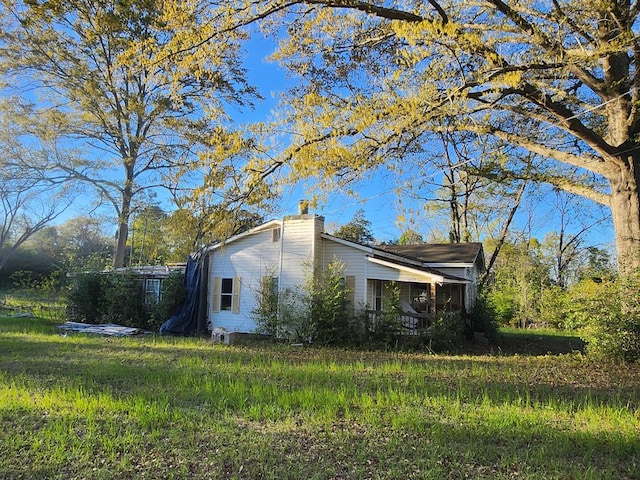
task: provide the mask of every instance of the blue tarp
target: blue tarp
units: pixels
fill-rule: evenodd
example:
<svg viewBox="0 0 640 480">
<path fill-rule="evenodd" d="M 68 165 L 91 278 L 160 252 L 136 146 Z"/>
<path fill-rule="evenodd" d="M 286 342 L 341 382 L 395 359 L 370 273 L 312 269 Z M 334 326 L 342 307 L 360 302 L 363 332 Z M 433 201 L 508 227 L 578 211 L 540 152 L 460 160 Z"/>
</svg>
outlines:
<svg viewBox="0 0 640 480">
<path fill-rule="evenodd" d="M 204 314 L 206 293 L 206 279 L 203 278 L 207 256 L 203 248 L 197 252 L 189 256 L 186 267 L 183 282 L 186 292 L 185 300 L 177 312 L 160 327 L 160 335 L 166 335 L 187 336 L 206 331 Z"/>
</svg>

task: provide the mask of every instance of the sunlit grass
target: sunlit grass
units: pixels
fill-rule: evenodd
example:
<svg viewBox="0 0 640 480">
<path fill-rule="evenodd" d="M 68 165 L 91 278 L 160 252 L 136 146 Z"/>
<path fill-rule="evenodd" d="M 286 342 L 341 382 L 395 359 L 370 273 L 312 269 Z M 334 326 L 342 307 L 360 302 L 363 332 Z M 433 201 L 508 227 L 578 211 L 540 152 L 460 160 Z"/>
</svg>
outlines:
<svg viewBox="0 0 640 480">
<path fill-rule="evenodd" d="M 183 339 L 154 337 L 108 338 L 60 333 L 50 319 L 0 319 L 0 478 L 76 478 L 99 479 L 130 478 L 258 478 L 289 479 L 378 478 L 383 479 L 514 478 L 601 479 L 640 478 L 639 366 L 598 365 L 580 354 L 535 356 L 509 355 L 447 356 L 296 348 L 284 346 L 237 347 L 211 344 L 207 339 Z"/>
</svg>

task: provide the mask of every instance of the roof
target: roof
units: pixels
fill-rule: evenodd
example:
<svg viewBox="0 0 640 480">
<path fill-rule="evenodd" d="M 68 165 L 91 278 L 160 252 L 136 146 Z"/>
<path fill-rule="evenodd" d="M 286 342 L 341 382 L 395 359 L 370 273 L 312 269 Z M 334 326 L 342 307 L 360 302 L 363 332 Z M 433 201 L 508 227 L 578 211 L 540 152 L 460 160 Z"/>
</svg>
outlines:
<svg viewBox="0 0 640 480">
<path fill-rule="evenodd" d="M 482 244 L 473 242 L 474 243 L 441 244 L 422 244 L 400 245 L 377 245 L 375 248 L 391 253 L 420 260 L 425 263 L 437 264 L 458 263 L 467 263 L 472 264 L 480 260 L 482 266 L 484 263 Z"/>
<path fill-rule="evenodd" d="M 434 269 L 422 266 L 417 266 L 395 260 L 379 258 L 379 256 L 372 257 L 367 257 L 368 261 L 396 269 L 396 270 L 405 271 L 411 273 L 415 273 L 426 278 L 431 282 L 442 283 L 470 283 L 467 279 L 440 272 Z"/>
<path fill-rule="evenodd" d="M 433 247 L 434 245 L 423 244 L 396 246 L 398 245 L 388 245 L 371 247 L 327 234 L 321 233 L 322 238 L 366 251 L 368 260 L 401 270 L 412 270 L 434 279 L 439 283 L 468 283 L 467 279 L 442 272 L 426 265 L 430 263 L 441 266 L 447 263 L 452 264 L 473 264 L 478 255 L 482 262 L 482 268 L 484 268 L 484 258 L 482 254 L 482 247 L 481 243 L 473 244 L 479 247 L 473 260 L 468 260 L 471 256 L 460 258 L 462 248 L 458 246 L 471 244 L 460 244 L 452 246 L 450 258 L 446 261 L 442 261 L 443 256 L 438 256 L 440 260 L 432 261 L 421 257 L 419 253 L 426 254 L 424 247 Z M 399 252 L 381 247 L 397 247 L 401 250 L 408 250 L 408 253 Z M 417 250 L 419 255 L 413 255 L 411 250 Z M 446 244 L 441 245 L 435 244 L 435 246 L 450 247 Z"/>
</svg>

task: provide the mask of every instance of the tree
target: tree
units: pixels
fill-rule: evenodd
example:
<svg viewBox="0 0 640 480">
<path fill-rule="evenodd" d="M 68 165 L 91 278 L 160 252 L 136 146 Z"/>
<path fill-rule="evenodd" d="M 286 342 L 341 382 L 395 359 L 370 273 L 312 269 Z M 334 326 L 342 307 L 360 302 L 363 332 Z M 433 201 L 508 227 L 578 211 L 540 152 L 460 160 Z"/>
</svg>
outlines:
<svg viewBox="0 0 640 480">
<path fill-rule="evenodd" d="M 637 57 L 640 45 L 636 30 L 640 3 L 628 0 L 555 0 L 551 2 L 489 0 L 481 2 L 441 1 L 376 2 L 343 0 L 307 0 L 252 2 L 237 0 L 234 12 L 237 26 L 278 14 L 287 22 L 272 20 L 273 31 L 282 36 L 276 58 L 303 81 L 286 96 L 289 130 L 297 135 L 275 164 L 269 160 L 260 168 L 252 166 L 257 182 L 272 174 L 275 168 L 289 167 L 294 177 L 313 176 L 348 183 L 370 170 L 400 159 L 404 162 L 418 161 L 434 132 L 468 131 L 482 138 L 500 140 L 517 150 L 535 153 L 544 159 L 534 172 L 517 160 L 524 155 L 506 157 L 497 174 L 502 178 L 526 178 L 546 183 L 605 205 L 611 209 L 621 271 L 629 272 L 640 267 L 640 119 Z"/>
<path fill-rule="evenodd" d="M 123 267 L 128 235 L 129 220 L 134 199 L 148 190 L 175 185 L 181 175 L 193 171 L 198 165 L 198 154 L 213 147 L 230 134 L 224 123 L 224 107 L 233 104 L 241 104 L 255 97 L 253 90 L 247 86 L 239 55 L 239 36 L 229 31 L 224 40 L 202 44 L 195 54 L 179 48 L 163 57 L 156 56 L 166 45 L 180 43 L 186 29 L 167 20 L 187 22 L 193 18 L 182 10 L 167 12 L 161 10 L 162 2 L 154 0 L 26 0 L 22 2 L 3 0 L 0 58 L 0 66 L 7 82 L 32 99 L 34 89 L 42 96 L 32 109 L 30 119 L 34 129 L 43 134 L 55 135 L 83 150 L 83 158 L 75 162 L 64 162 L 57 165 L 71 176 L 92 185 L 101 200 L 111 205 L 117 216 L 117 231 L 113 262 L 116 267 Z M 207 22 L 208 28 L 216 29 L 215 19 Z"/>
<path fill-rule="evenodd" d="M 450 243 L 477 241 L 496 227 L 497 219 L 501 218 L 501 213 L 514 204 L 514 182 L 493 182 L 487 179 L 483 173 L 490 170 L 493 164 L 500 161 L 502 155 L 491 145 L 478 141 L 476 137 L 463 132 L 442 132 L 437 135 L 439 147 L 423 154 L 424 162 L 420 165 L 409 164 L 408 168 L 413 167 L 412 181 L 406 194 L 422 201 L 432 225 L 435 218 L 442 218 Z M 423 171 L 426 164 L 433 173 Z"/>
<path fill-rule="evenodd" d="M 403 231 L 398 241 L 398 245 L 404 245 L 419 244 L 424 243 L 424 239 L 421 234 L 412 229 L 408 229 Z"/>
<path fill-rule="evenodd" d="M 364 210 L 360 209 L 355 212 L 355 214 L 351 221 L 337 229 L 334 233 L 335 236 L 347 240 L 365 245 L 369 245 L 375 240 L 371 230 L 371 222 L 366 219 L 365 216 Z"/>
<path fill-rule="evenodd" d="M 501 253 L 494 266 L 493 281 L 489 289 L 488 298 L 494 309 L 499 323 L 525 327 L 532 323 L 540 322 L 544 318 L 545 312 L 541 312 L 541 299 L 545 291 L 551 286 L 550 273 L 551 267 L 543 259 L 540 243 L 534 238 L 516 238 L 512 237 L 503 242 Z M 491 242 L 486 242 L 491 246 Z"/>
<path fill-rule="evenodd" d="M 17 249 L 35 235 L 50 225 L 70 205 L 65 195 L 69 192 L 61 187 L 56 173 L 49 168 L 54 153 L 49 152 L 34 139 L 25 138 L 24 132 L 13 116 L 5 110 L 0 114 L 0 271 L 4 267 L 8 259 L 15 254 Z"/>
<path fill-rule="evenodd" d="M 549 232 L 545 237 L 542 246 L 543 251 L 551 268 L 553 282 L 563 289 L 578 280 L 581 276 L 580 272 L 585 270 L 585 264 L 591 255 L 587 252 L 598 252 L 597 246 L 585 245 L 587 234 L 595 227 L 605 221 L 606 217 L 599 216 L 596 211 L 589 211 L 577 202 L 575 197 L 568 196 L 562 192 L 556 192 L 554 210 L 558 217 L 558 230 Z"/>
<path fill-rule="evenodd" d="M 166 241 L 167 235 L 167 222 L 168 216 L 158 205 L 148 205 L 138 211 L 132 223 L 130 241 L 130 254 L 129 263 L 140 265 L 161 265 L 165 264 L 170 254 L 170 246 Z"/>
<path fill-rule="evenodd" d="M 164 240 L 170 250 L 169 261 L 182 262 L 186 260 L 189 255 L 206 245 L 210 245 L 219 242 L 264 223 L 264 217 L 254 212 L 239 208 L 227 210 L 220 205 L 211 205 L 206 203 L 206 198 L 201 198 L 202 202 L 197 203 L 179 202 L 180 208 L 172 212 L 165 221 L 165 233 Z"/>
<path fill-rule="evenodd" d="M 64 257 L 67 270 L 71 271 L 104 270 L 109 264 L 112 251 L 110 238 L 105 235 L 104 221 L 99 218 L 87 216 L 73 217 L 57 227 L 58 248 L 62 251 Z"/>
</svg>

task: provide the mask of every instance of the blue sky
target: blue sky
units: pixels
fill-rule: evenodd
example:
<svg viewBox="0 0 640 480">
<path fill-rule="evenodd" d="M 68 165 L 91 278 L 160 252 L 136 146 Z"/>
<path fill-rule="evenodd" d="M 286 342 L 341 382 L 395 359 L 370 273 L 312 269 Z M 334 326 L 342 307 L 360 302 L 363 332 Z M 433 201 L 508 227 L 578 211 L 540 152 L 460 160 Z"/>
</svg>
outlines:
<svg viewBox="0 0 640 480">
<path fill-rule="evenodd" d="M 401 231 L 396 224 L 396 209 L 397 198 L 394 186 L 377 174 L 372 182 L 367 182 L 367 187 L 359 190 L 359 198 L 354 198 L 337 191 L 328 196 L 327 200 L 318 205 L 314 212 L 325 216 L 327 226 L 341 225 L 351 220 L 358 209 L 364 209 L 367 218 L 372 224 L 372 228 L 375 237 L 384 240 L 399 238 Z M 247 55 L 245 64 L 248 71 L 248 81 L 258 88 L 264 100 L 252 110 L 236 110 L 230 112 L 235 120 L 245 123 L 269 119 L 277 106 L 277 94 L 293 84 L 294 80 L 288 77 L 285 71 L 275 63 L 266 59 L 273 52 L 275 45 L 272 41 L 259 36 L 249 42 L 246 48 Z M 297 213 L 299 201 L 310 196 L 303 185 L 285 191 L 274 215 L 280 216 Z"/>
</svg>

